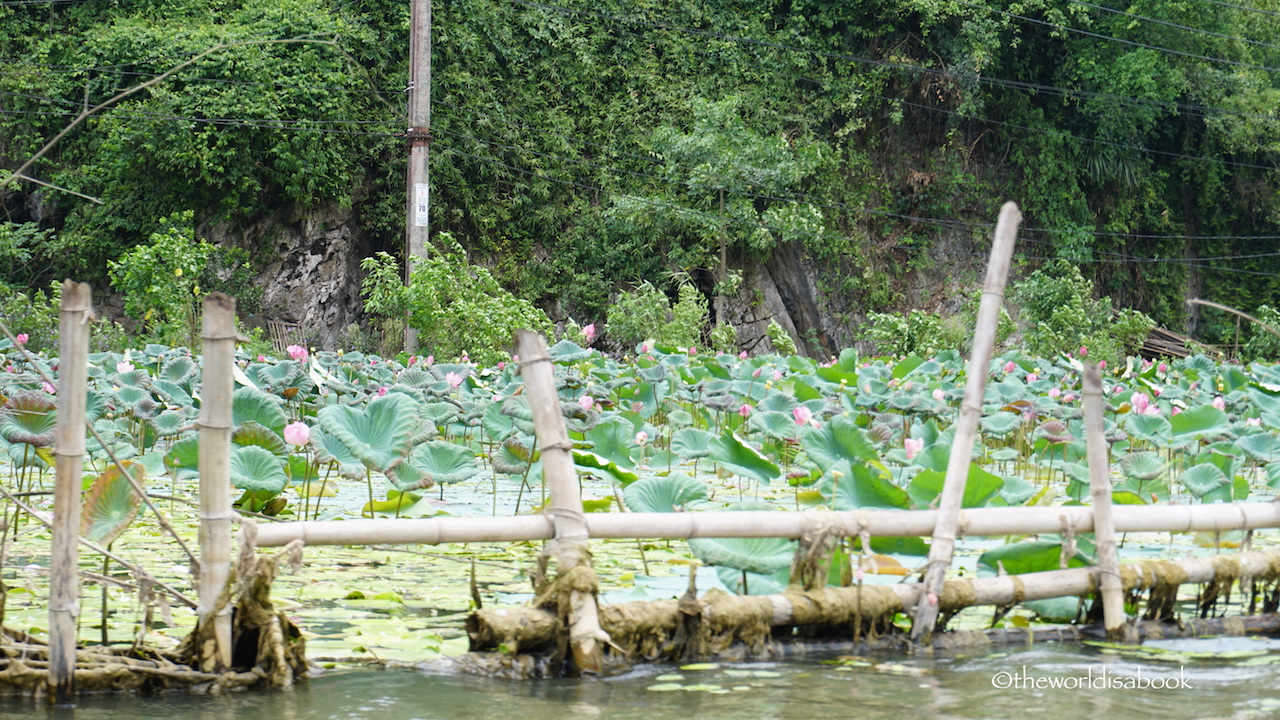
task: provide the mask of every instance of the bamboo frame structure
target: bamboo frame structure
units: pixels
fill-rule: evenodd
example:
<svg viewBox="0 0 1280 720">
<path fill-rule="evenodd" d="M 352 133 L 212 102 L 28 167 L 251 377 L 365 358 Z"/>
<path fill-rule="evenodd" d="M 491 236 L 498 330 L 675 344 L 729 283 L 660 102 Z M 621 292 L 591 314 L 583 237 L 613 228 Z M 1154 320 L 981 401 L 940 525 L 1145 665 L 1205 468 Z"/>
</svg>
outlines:
<svg viewBox="0 0 1280 720">
<path fill-rule="evenodd" d="M 516 345 L 521 360 L 520 367 L 539 442 L 544 474 L 550 495 L 546 513 L 551 517 L 555 535 L 546 551 L 555 557 L 558 579 L 575 575 L 582 580 L 568 583 L 569 640 L 575 667 L 582 673 L 599 674 L 602 669 L 602 640 L 607 641 L 600 628 L 595 583 L 588 546 L 589 533 L 585 520 L 572 450 L 556 390 L 549 352 L 545 340 L 538 334 L 524 330 L 516 332 Z"/>
<path fill-rule="evenodd" d="M 229 458 L 233 428 L 232 407 L 235 330 L 235 300 L 221 293 L 212 293 L 203 301 L 203 349 L 202 402 L 198 420 L 199 434 L 199 490 L 200 516 L 199 539 L 201 561 L 199 583 L 198 617 L 201 624 L 214 622 L 218 657 L 223 669 L 232 667 L 231 607 L 225 603 L 217 610 L 219 596 L 227 586 L 230 575 L 231 522 L 234 516 L 231 494 Z"/>
<path fill-rule="evenodd" d="M 59 359 L 61 369 L 58 389 L 59 403 L 56 432 L 56 473 L 51 557 L 49 611 L 49 657 L 48 692 L 55 705 L 72 703 L 76 692 L 75 673 L 79 601 L 78 542 L 80 529 L 82 476 L 86 446 L 85 433 L 89 323 L 92 317 L 90 285 L 68 281 L 63 282 L 60 312 Z"/>
<path fill-rule="evenodd" d="M 1097 365 L 1091 363 L 1085 368 L 1083 380 L 1083 395 L 1087 461 L 1089 470 L 1100 591 L 1103 608 L 1103 623 L 1108 636 L 1117 638 L 1127 618 L 1125 614 L 1117 548 L 1112 512 L 1111 496 L 1112 492 L 1103 411 L 1103 395 L 1100 371 Z"/>
<path fill-rule="evenodd" d="M 999 214 L 977 320 L 966 386 L 939 504 L 938 524 L 933 532 L 927 567 L 915 606 L 911 637 L 913 642 L 929 642 L 938 614 L 937 599 L 954 554 L 957 525 L 982 409 L 983 399 L 990 361 L 994 348 L 1006 283 L 1021 214 L 1016 204 L 1011 201 L 1003 205 Z"/>
<path fill-rule="evenodd" d="M 685 539 L 699 537 L 771 537 L 800 538 L 810 527 L 825 527 L 842 536 L 903 537 L 929 536 L 938 519 L 937 510 L 856 510 L 848 511 L 736 511 L 656 513 L 591 513 L 584 518 L 591 539 Z M 308 545 L 429 544 L 456 542 L 508 542 L 554 538 L 553 520 L 546 516 L 519 516 L 499 519 L 458 517 L 265 523 L 259 530 L 258 543 L 261 547 L 280 546 L 297 539 Z M 1123 505 L 1112 508 L 1115 532 L 1186 532 L 1244 530 L 1280 527 L 1280 503 L 1243 503 L 1200 505 L 1158 506 Z M 1079 533 L 1094 531 L 1093 509 L 1087 506 L 973 508 L 960 511 L 958 525 L 962 536 L 996 536 L 1060 532 L 1064 521 Z"/>
</svg>

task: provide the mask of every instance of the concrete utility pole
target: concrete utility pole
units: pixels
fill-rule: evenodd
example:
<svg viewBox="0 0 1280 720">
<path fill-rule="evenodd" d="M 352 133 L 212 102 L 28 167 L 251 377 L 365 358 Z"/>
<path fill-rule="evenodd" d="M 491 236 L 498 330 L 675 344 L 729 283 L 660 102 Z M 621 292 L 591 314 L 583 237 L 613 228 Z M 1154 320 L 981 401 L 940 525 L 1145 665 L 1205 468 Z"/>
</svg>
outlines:
<svg viewBox="0 0 1280 720">
<path fill-rule="evenodd" d="M 414 271 L 415 259 L 426 255 L 429 221 L 429 176 L 431 45 L 431 0 L 411 0 L 410 73 L 408 91 L 408 130 L 409 158 L 407 176 L 407 217 L 405 283 L 409 285 Z M 405 324 L 405 351 L 412 354 L 417 352 L 417 332 Z"/>
</svg>

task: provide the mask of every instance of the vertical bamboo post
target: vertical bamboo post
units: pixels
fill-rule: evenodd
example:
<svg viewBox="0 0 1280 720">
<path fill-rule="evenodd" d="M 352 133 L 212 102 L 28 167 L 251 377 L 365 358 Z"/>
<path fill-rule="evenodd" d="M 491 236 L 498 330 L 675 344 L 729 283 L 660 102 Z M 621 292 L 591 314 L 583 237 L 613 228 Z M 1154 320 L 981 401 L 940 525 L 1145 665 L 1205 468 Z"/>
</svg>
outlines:
<svg viewBox="0 0 1280 720">
<path fill-rule="evenodd" d="M 212 617 L 218 599 L 230 577 L 231 522 L 233 517 L 229 465 L 232 424 L 233 367 L 235 338 L 235 300 L 216 291 L 203 300 L 201 408 L 198 420 L 199 434 L 199 534 L 200 556 L 199 594 L 197 613 L 201 625 L 212 621 L 218 661 L 223 669 L 231 667 L 231 625 L 230 606 L 226 605 Z"/>
<path fill-rule="evenodd" d="M 1104 624 L 1108 637 L 1117 638 L 1126 620 L 1123 599 L 1123 589 L 1118 567 L 1118 553 L 1112 516 L 1110 471 L 1104 425 L 1102 384 L 1098 366 L 1091 363 L 1085 367 L 1083 396 L 1087 459 L 1090 475 L 1093 524 L 1097 554 L 1100 590 L 1103 607 Z"/>
<path fill-rule="evenodd" d="M 928 647 L 938 616 L 938 601 L 954 552 L 959 513 L 972 456 L 972 448 L 980 420 L 987 376 L 995 342 L 1006 282 L 1021 214 L 1015 202 L 1009 201 L 1002 206 L 996 227 L 976 325 L 965 395 L 962 402 L 939 506 L 939 512 L 926 569 L 917 599 L 911 634 L 911 641 Z"/>
<path fill-rule="evenodd" d="M 555 387 L 551 361 L 545 341 L 539 334 L 523 330 L 515 333 L 521 372 L 536 429 L 549 496 L 546 511 L 552 518 L 555 534 L 549 548 L 556 557 L 557 573 L 562 575 L 583 565 L 590 570 L 591 562 L 588 546 L 588 532 L 569 440 Z M 600 627 L 595 592 L 576 588 L 570 591 L 569 626 L 570 644 L 574 662 L 579 672 L 600 674 L 603 648 L 600 642 L 604 635 Z"/>
<path fill-rule="evenodd" d="M 68 280 L 63 282 L 60 312 L 58 404 L 55 457 L 56 477 L 51 557 L 49 613 L 49 666 L 48 681 L 50 697 L 56 705 L 72 704 L 75 694 L 75 672 L 79 599 L 78 552 L 81 509 L 81 488 L 85 448 L 86 378 L 91 306 L 91 289 L 89 285 Z"/>
</svg>

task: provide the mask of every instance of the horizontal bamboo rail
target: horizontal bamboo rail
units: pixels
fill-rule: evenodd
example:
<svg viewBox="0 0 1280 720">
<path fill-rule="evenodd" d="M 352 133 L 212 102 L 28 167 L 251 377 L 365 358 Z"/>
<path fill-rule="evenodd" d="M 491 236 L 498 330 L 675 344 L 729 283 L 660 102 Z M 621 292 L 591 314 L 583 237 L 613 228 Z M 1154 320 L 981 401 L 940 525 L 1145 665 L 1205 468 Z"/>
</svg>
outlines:
<svg viewBox="0 0 1280 720">
<path fill-rule="evenodd" d="M 683 539 L 699 537 L 801 537 L 807 529 L 822 527 L 846 536 L 857 536 L 864 532 L 874 537 L 931 536 L 938 511 L 856 510 L 799 512 L 752 511 L 586 514 L 585 519 L 591 539 Z M 308 545 L 429 544 L 456 542 L 506 542 L 549 539 L 554 536 L 553 519 L 545 515 L 473 518 L 381 519 L 291 522 L 261 525 L 258 538 L 259 546 L 280 546 L 298 538 Z M 1280 527 L 1280 502 L 1256 502 L 1227 504 L 1141 506 L 1123 505 L 1112 508 L 1115 532 L 1167 532 L 1224 531 Z M 1062 507 L 1018 507 L 966 509 L 960 513 L 960 536 L 995 536 L 1060 532 L 1065 524 L 1077 533 L 1093 531 L 1093 509 L 1088 506 Z"/>
</svg>

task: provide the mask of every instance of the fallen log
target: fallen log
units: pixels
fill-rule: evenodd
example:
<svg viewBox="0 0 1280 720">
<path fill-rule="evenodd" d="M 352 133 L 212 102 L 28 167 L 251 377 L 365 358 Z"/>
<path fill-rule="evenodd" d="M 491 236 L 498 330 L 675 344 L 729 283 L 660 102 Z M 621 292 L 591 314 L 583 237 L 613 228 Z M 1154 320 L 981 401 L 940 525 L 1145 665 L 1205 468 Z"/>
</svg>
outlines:
<svg viewBox="0 0 1280 720">
<path fill-rule="evenodd" d="M 868 637 L 872 641 L 897 632 L 892 623 L 896 613 L 909 612 L 918 593 L 919 583 L 902 583 L 891 585 L 832 587 L 762 596 L 737 596 L 713 589 L 702 597 L 602 606 L 599 625 L 611 639 L 608 664 L 643 662 L 680 662 L 722 658 L 734 648 L 749 655 L 767 657 L 778 637 Z M 1173 619 L 1172 599 L 1179 584 L 1210 583 L 1221 592 L 1244 577 L 1254 583 L 1280 581 L 1280 550 L 1127 564 L 1120 566 L 1120 581 L 1125 592 L 1151 591 L 1147 619 L 1162 622 Z M 1099 590 L 1098 568 L 1076 569 L 947 581 L 939 598 L 939 610 L 945 617 L 965 608 L 984 605 L 1007 606 L 1031 600 L 1092 594 Z M 562 622 L 536 607 L 482 608 L 466 620 L 473 652 L 497 650 L 510 657 L 506 671 L 535 669 L 539 664 L 514 659 L 522 650 L 552 646 L 565 630 Z"/>
</svg>

